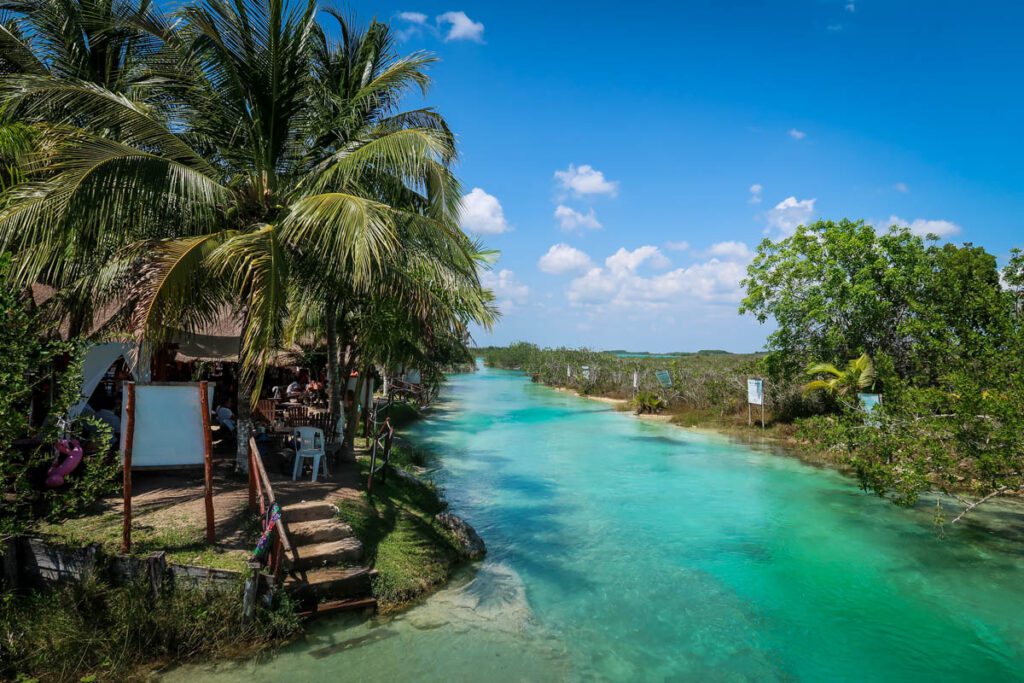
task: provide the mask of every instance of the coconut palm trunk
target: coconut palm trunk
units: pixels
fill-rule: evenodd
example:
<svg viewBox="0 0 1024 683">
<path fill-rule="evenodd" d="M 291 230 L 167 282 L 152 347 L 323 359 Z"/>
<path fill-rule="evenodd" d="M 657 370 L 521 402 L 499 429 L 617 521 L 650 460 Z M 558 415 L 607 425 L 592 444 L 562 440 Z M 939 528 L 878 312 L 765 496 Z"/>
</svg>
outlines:
<svg viewBox="0 0 1024 683">
<path fill-rule="evenodd" d="M 341 381 L 339 363 L 338 328 L 338 317 L 334 302 L 329 302 L 326 313 L 325 319 L 327 350 L 327 363 L 329 390 L 329 413 L 336 420 L 341 417 L 341 410 L 344 388 Z M 332 429 L 337 429 L 332 424 Z"/>
</svg>

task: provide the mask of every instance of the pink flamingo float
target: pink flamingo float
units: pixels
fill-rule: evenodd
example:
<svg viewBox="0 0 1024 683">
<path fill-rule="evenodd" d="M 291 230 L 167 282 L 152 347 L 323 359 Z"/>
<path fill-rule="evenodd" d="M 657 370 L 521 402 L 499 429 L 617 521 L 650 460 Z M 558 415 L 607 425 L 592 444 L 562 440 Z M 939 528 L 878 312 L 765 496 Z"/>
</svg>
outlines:
<svg viewBox="0 0 1024 683">
<path fill-rule="evenodd" d="M 62 486 L 65 482 L 65 477 L 77 467 L 83 458 L 83 450 L 78 440 L 61 439 L 55 446 L 58 456 L 48 471 L 45 484 L 49 488 L 56 488 Z M 66 456 L 62 461 L 60 455 Z"/>
</svg>

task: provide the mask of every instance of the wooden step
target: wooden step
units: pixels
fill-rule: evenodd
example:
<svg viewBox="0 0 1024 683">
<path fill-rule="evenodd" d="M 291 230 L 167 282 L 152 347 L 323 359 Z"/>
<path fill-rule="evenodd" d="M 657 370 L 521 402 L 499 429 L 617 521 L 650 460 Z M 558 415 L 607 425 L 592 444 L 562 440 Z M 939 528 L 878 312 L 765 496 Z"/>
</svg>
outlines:
<svg viewBox="0 0 1024 683">
<path fill-rule="evenodd" d="M 347 611 L 365 609 L 376 609 L 377 603 L 376 598 L 368 597 L 325 602 L 318 603 L 308 611 L 301 612 L 299 616 L 305 618 L 322 615 L 328 613 L 340 611 Z"/>
<path fill-rule="evenodd" d="M 311 599 L 315 602 L 323 600 L 334 600 L 370 597 L 372 590 L 371 579 L 377 572 L 366 567 L 325 567 L 302 572 L 299 579 L 291 579 L 285 585 L 286 590 L 301 600 Z"/>
<path fill-rule="evenodd" d="M 282 510 L 282 516 L 290 528 L 293 524 L 315 520 L 333 519 L 337 513 L 337 508 L 333 505 L 324 501 L 304 501 L 285 506 Z"/>
<path fill-rule="evenodd" d="M 316 519 L 307 521 L 291 523 L 287 524 L 288 535 L 292 545 L 299 546 L 339 540 L 353 536 L 352 528 L 339 520 L 329 519 Z"/>
<path fill-rule="evenodd" d="M 362 558 L 363 548 L 361 542 L 352 536 L 340 540 L 301 546 L 293 546 L 296 556 L 296 560 L 293 570 L 297 571 L 313 569 L 333 564 L 358 563 Z"/>
</svg>

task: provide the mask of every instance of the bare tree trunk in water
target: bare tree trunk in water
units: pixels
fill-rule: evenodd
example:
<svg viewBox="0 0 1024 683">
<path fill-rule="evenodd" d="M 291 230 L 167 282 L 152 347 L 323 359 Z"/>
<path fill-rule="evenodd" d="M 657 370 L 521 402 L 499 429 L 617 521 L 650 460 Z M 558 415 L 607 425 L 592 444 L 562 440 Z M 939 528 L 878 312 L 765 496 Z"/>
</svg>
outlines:
<svg viewBox="0 0 1024 683">
<path fill-rule="evenodd" d="M 236 404 L 237 411 L 236 418 L 236 433 L 237 437 L 236 458 L 236 470 L 247 473 L 249 465 L 248 458 L 248 445 L 249 437 L 252 431 L 251 408 L 252 393 L 246 385 L 242 377 L 238 377 L 237 399 Z"/>
</svg>

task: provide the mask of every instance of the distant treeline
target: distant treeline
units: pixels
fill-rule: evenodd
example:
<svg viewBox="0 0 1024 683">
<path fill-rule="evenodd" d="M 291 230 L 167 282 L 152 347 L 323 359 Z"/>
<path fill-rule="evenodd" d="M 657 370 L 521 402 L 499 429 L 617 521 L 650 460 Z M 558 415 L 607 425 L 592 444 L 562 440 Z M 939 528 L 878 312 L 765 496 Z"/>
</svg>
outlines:
<svg viewBox="0 0 1024 683">
<path fill-rule="evenodd" d="M 506 347 L 486 347 L 477 349 L 477 353 L 489 367 L 524 370 L 535 380 L 551 386 L 570 388 L 583 394 L 628 399 L 634 396 L 634 372 L 637 378 L 637 393 L 656 393 L 673 408 L 685 408 L 714 412 L 721 416 L 746 413 L 746 382 L 748 377 L 761 377 L 763 354 L 734 354 L 722 351 L 707 351 L 680 353 L 668 358 L 660 354 L 642 355 L 619 351 L 595 351 L 586 349 L 542 348 L 528 342 L 519 342 Z M 770 390 L 768 409 L 783 402 L 785 396 L 792 393 L 792 387 Z M 671 387 L 664 387 L 655 376 L 657 371 L 666 371 L 671 381 Z"/>
</svg>

